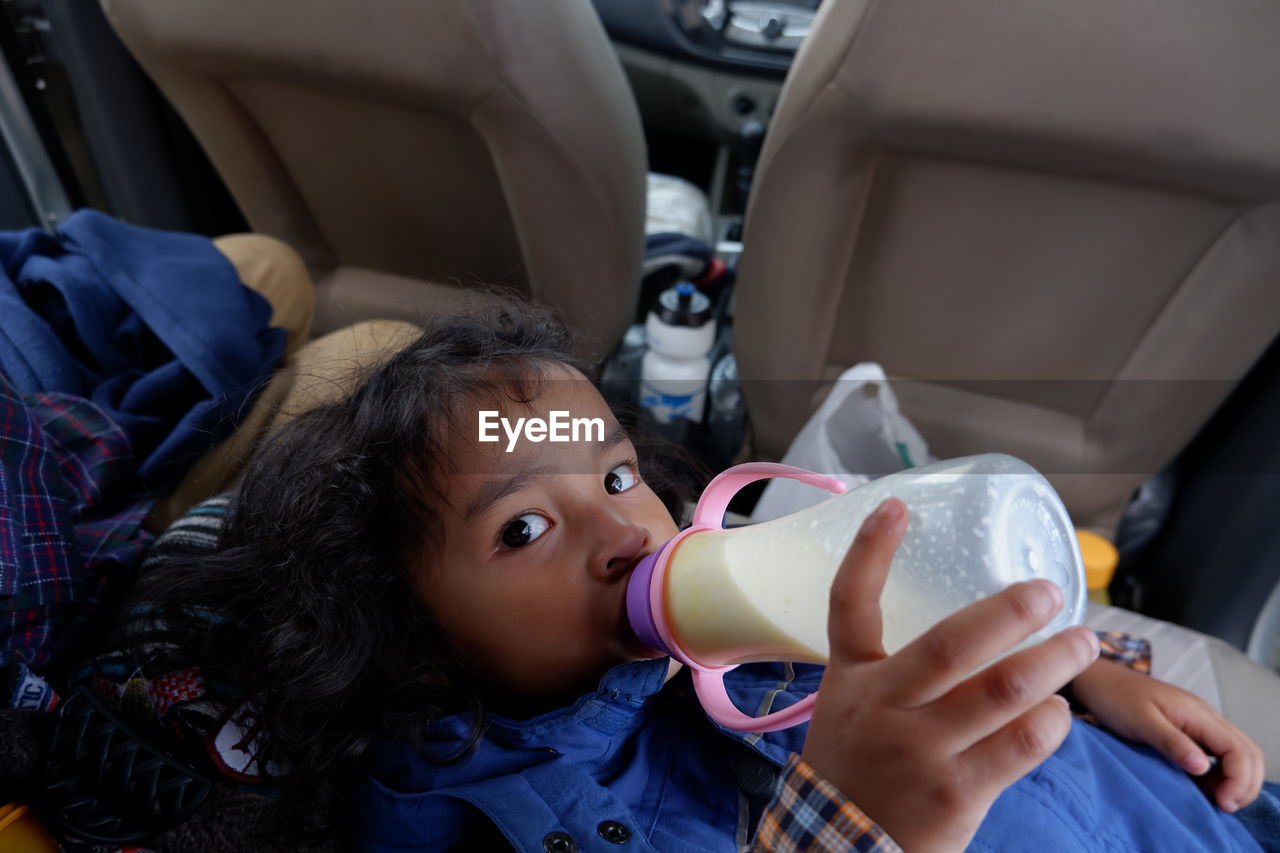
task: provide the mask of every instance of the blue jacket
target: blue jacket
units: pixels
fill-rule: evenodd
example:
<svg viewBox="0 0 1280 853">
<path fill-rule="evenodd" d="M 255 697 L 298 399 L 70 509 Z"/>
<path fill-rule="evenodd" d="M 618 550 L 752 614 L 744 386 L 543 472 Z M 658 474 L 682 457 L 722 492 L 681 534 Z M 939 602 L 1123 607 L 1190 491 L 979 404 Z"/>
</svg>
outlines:
<svg viewBox="0 0 1280 853">
<path fill-rule="evenodd" d="M 161 490 L 232 427 L 238 415 L 272 371 L 284 349 L 285 331 L 268 326 L 272 308 L 264 298 L 241 284 L 236 269 L 208 238 L 129 225 L 87 208 L 70 216 L 53 236 L 38 229 L 0 233 L 0 368 L 18 393 L 62 392 L 90 400 L 125 431 L 137 463 L 137 475 L 150 487 Z"/>
<path fill-rule="evenodd" d="M 366 851 L 446 850 L 486 818 L 520 851 L 572 848 L 554 843 L 558 833 L 573 838 L 579 851 L 732 851 L 745 840 L 771 786 L 774 769 L 802 745 L 805 726 L 766 736 L 745 735 L 718 728 L 701 713 L 682 675 L 663 687 L 666 661 L 648 661 L 620 666 L 606 674 L 598 690 L 564 709 L 526 721 L 495 720 L 472 757 L 453 766 L 428 763 L 402 742 L 383 749 L 354 801 L 356 847 Z M 1077 723 L 1058 753 L 999 797 L 969 849 L 973 850 L 1098 851 L 1253 851 L 1259 849 L 1237 821 L 1214 808 L 1183 773 L 1147 749 L 1136 749 L 1092 727 Z M 742 709 L 756 711 L 776 689 L 774 711 L 814 688 L 822 672 L 810 667 L 788 682 L 781 667 L 742 667 L 731 679 L 730 692 Z M 443 755 L 466 732 L 465 720 L 453 717 L 430 729 L 428 750 Z M 628 839 L 625 848 L 605 836 Z"/>
</svg>

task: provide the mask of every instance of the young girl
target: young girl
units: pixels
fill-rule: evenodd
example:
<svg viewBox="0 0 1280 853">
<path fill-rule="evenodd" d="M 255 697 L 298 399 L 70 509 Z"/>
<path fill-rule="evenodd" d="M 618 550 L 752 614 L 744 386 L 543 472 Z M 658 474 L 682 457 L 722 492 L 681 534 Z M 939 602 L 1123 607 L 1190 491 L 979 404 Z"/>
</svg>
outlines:
<svg viewBox="0 0 1280 853">
<path fill-rule="evenodd" d="M 259 452 L 228 513 L 217 553 L 168 570 L 162 581 L 174 605 L 202 604 L 228 615 L 206 652 L 220 661 L 260 714 L 259 761 L 285 792 L 297 830 L 343 833 L 364 850 L 731 850 L 754 841 L 762 849 L 865 849 L 960 850 L 973 840 L 977 849 L 1259 849 L 1230 811 L 1255 799 L 1262 781 L 1261 755 L 1246 737 L 1194 697 L 1097 657 L 1097 638 L 1074 628 L 972 675 L 979 664 L 1046 624 L 1062 603 L 1051 584 L 1020 584 L 964 610 L 890 658 L 880 648 L 879 590 L 907 520 L 907 508 L 887 501 L 858 535 L 833 586 L 828 668 L 758 665 L 734 670 L 730 691 L 743 710 L 764 712 L 823 686 L 812 724 L 761 737 L 719 729 L 702 714 L 683 672 L 639 643 L 626 618 L 624 594 L 632 568 L 673 534 L 684 495 L 644 459 L 569 352 L 563 327 L 534 309 L 513 307 L 493 316 L 442 321 L 369 375 L 347 399 L 300 415 Z M 1131 745 L 1072 719 L 1058 690 L 1074 677 L 1074 697 L 1115 732 L 1156 749 Z M 1202 794 L 1186 773 L 1213 779 Z"/>
</svg>

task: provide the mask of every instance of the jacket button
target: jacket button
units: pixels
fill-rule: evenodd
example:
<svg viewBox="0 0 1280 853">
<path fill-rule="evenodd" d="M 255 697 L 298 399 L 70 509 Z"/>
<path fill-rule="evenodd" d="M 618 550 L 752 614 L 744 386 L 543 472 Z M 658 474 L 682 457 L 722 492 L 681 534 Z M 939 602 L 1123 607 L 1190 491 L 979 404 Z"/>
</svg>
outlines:
<svg viewBox="0 0 1280 853">
<path fill-rule="evenodd" d="M 624 824 L 611 820 L 607 820 L 600 823 L 597 828 L 599 835 L 605 840 L 615 844 L 625 844 L 631 837 L 630 831 Z"/>
<path fill-rule="evenodd" d="M 763 758 L 748 754 L 735 761 L 734 768 L 740 789 L 751 798 L 758 801 L 766 801 L 772 796 L 778 777 L 778 772 Z"/>
<path fill-rule="evenodd" d="M 544 836 L 542 844 L 543 848 L 546 853 L 577 853 L 578 849 L 578 845 L 572 836 L 566 833 L 558 831 L 554 831 Z"/>
</svg>

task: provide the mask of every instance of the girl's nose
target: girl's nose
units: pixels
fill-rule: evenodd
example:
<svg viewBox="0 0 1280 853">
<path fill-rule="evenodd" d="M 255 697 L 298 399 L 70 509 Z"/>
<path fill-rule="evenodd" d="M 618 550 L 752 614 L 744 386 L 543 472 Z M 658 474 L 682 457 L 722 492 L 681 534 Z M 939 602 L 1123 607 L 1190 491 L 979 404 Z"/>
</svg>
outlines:
<svg viewBox="0 0 1280 853">
<path fill-rule="evenodd" d="M 596 552 L 590 562 L 590 570 L 599 580 L 611 581 L 625 575 L 644 554 L 650 536 L 645 528 L 610 512 L 611 519 L 603 520 L 599 531 L 600 537 Z"/>
</svg>

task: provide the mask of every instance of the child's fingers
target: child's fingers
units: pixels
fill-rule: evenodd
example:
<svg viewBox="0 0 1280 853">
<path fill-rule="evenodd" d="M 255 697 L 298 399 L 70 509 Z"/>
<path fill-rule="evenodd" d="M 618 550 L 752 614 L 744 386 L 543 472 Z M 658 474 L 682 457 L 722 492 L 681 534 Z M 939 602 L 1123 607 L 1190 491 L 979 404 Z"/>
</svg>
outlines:
<svg viewBox="0 0 1280 853">
<path fill-rule="evenodd" d="M 1257 797 L 1262 785 L 1263 773 L 1260 768 L 1261 762 L 1255 765 L 1245 749 L 1236 749 L 1218 756 L 1222 777 L 1213 790 L 1214 800 L 1223 811 L 1233 812 L 1253 802 Z"/>
<path fill-rule="evenodd" d="M 981 666 L 1014 646 L 1050 622 L 1063 605 L 1062 592 L 1049 581 L 1037 580 L 1014 584 L 999 593 L 972 604 L 945 619 L 903 648 L 895 657 L 899 662 L 896 681 L 892 689 L 904 707 L 924 705 L 947 693 Z"/>
<path fill-rule="evenodd" d="M 974 786 L 999 793 L 1047 759 L 1065 741 L 1071 726 L 1071 716 L 1066 700 L 1056 694 L 1045 699 L 995 732 L 961 753 L 960 758 L 965 769 L 962 778 Z"/>
<path fill-rule="evenodd" d="M 1161 752 L 1186 772 L 1195 776 L 1200 776 L 1208 772 L 1212 767 L 1212 762 L 1210 758 L 1201 747 L 1188 737 L 1182 735 L 1176 739 L 1172 738 L 1161 747 Z"/>
<path fill-rule="evenodd" d="M 882 618 L 879 602 L 892 559 L 906 529 L 908 513 L 904 504 L 895 498 L 883 502 L 863 523 L 849 549 L 833 581 L 829 601 L 828 628 L 831 664 L 877 660 L 885 656 L 882 643 Z"/>
<path fill-rule="evenodd" d="M 1214 800 L 1226 811 L 1234 811 L 1252 802 L 1261 788 L 1265 772 L 1264 756 L 1260 747 L 1241 731 L 1211 710 L 1206 709 L 1206 714 L 1194 714 L 1183 723 L 1183 731 L 1218 758 L 1221 778 L 1213 787 Z"/>
<path fill-rule="evenodd" d="M 1154 714 L 1150 724 L 1153 732 L 1145 739 L 1167 758 L 1190 775 L 1199 776 L 1208 772 L 1212 767 L 1212 763 L 1202 747 L 1194 739 L 1174 725 L 1163 714 Z"/>
<path fill-rule="evenodd" d="M 1095 633 L 1082 627 L 1073 627 L 1060 632 L 1047 640 L 1008 657 L 973 675 L 937 701 L 928 709 L 930 724 L 949 735 L 952 749 L 958 752 L 987 737 L 1039 704 L 1090 665 L 1097 657 L 1099 645 Z"/>
</svg>

